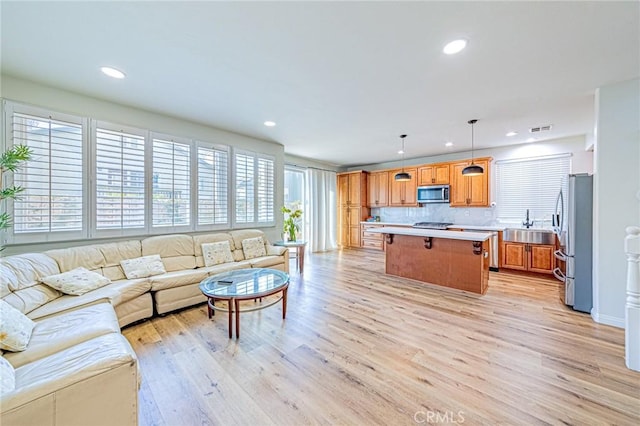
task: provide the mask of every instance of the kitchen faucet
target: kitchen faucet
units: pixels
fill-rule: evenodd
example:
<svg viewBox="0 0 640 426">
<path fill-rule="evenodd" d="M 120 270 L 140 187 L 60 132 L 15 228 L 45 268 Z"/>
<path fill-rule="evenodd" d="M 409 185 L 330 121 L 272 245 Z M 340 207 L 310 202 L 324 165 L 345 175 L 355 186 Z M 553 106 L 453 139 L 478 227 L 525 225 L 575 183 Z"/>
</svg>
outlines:
<svg viewBox="0 0 640 426">
<path fill-rule="evenodd" d="M 530 222 L 529 217 L 529 209 L 527 209 L 526 212 L 526 220 L 521 224 L 524 226 L 528 229 L 532 226 L 533 226 L 534 222 L 532 219 Z"/>
</svg>

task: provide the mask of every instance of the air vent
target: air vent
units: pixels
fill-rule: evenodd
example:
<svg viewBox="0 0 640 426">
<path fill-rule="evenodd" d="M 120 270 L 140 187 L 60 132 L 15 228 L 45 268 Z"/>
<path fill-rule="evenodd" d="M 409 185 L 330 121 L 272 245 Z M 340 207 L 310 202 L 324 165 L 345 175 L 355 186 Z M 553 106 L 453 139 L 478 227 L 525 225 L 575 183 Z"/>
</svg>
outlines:
<svg viewBox="0 0 640 426">
<path fill-rule="evenodd" d="M 552 125 L 544 125 L 546 126 L 542 126 L 534 127 L 530 128 L 529 131 L 531 133 L 536 133 L 544 131 L 549 131 L 552 127 Z"/>
</svg>

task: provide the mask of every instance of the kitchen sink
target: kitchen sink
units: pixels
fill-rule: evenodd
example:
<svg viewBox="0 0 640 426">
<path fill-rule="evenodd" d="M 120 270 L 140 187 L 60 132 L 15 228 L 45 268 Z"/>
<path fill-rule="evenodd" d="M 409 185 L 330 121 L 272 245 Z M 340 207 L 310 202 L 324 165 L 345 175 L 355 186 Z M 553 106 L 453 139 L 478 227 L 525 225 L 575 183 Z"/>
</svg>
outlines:
<svg viewBox="0 0 640 426">
<path fill-rule="evenodd" d="M 553 231 L 542 229 L 506 228 L 503 233 L 503 240 L 506 242 L 514 242 L 534 244 L 544 244 L 551 245 L 555 244 L 555 235 Z"/>
</svg>

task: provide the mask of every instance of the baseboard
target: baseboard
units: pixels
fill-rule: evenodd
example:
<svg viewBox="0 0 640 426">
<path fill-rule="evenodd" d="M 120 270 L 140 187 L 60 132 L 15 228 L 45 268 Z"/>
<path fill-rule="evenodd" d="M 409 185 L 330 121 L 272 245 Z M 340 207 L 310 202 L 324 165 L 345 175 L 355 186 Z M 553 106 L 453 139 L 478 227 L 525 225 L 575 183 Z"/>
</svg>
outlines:
<svg viewBox="0 0 640 426">
<path fill-rule="evenodd" d="M 625 327 L 625 319 L 611 316 L 607 315 L 600 314 L 593 309 L 591 313 L 592 317 L 595 322 L 616 327 L 624 329 Z"/>
</svg>

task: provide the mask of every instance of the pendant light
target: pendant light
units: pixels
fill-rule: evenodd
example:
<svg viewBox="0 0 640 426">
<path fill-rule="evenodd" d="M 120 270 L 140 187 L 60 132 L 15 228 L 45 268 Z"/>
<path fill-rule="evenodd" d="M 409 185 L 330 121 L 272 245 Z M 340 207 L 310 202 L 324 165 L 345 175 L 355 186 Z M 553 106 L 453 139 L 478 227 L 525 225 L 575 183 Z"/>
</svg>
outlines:
<svg viewBox="0 0 640 426">
<path fill-rule="evenodd" d="M 471 164 L 462 170 L 462 175 L 469 176 L 480 176 L 485 172 L 481 166 L 474 164 L 473 158 L 474 148 L 474 124 L 479 120 L 473 119 L 468 121 L 468 124 L 471 124 L 471 141 L 472 145 L 471 160 Z"/>
<path fill-rule="evenodd" d="M 404 143 L 404 139 L 408 135 L 400 135 L 400 136 L 402 143 L 402 148 L 401 152 L 402 156 L 402 171 L 396 174 L 394 178 L 397 181 L 410 181 L 412 176 L 408 173 L 404 171 L 404 151 L 405 147 Z"/>
</svg>

